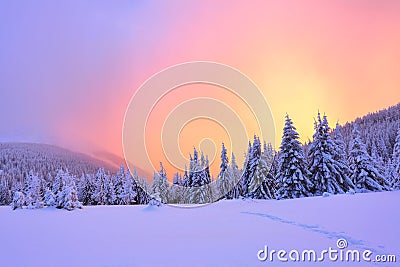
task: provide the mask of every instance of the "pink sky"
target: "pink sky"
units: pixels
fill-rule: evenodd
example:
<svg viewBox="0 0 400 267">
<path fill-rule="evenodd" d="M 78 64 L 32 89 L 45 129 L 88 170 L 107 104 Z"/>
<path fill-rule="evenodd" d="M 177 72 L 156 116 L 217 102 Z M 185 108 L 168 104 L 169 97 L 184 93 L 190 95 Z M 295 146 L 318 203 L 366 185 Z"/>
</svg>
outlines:
<svg viewBox="0 0 400 267">
<path fill-rule="evenodd" d="M 121 131 L 125 110 L 134 92 L 150 76 L 166 67 L 188 61 L 201 60 L 215 61 L 235 67 L 251 78 L 261 89 L 270 106 L 275 119 L 278 145 L 286 111 L 293 119 L 303 141 L 312 136 L 314 118 L 318 110 L 326 113 L 332 126 L 336 121 L 344 123 L 364 114 L 398 103 L 400 98 L 400 1 L 387 1 L 181 1 L 134 3 L 105 3 L 92 6 L 87 2 L 60 1 L 57 5 L 43 0 L 43 5 L 18 5 L 10 1 L 0 2 L 0 55 L 3 59 L 0 63 L 0 98 L 4 104 L 0 105 L 1 117 L 0 138 L 4 140 L 52 142 L 83 152 L 106 151 L 122 156 Z"/>
</svg>

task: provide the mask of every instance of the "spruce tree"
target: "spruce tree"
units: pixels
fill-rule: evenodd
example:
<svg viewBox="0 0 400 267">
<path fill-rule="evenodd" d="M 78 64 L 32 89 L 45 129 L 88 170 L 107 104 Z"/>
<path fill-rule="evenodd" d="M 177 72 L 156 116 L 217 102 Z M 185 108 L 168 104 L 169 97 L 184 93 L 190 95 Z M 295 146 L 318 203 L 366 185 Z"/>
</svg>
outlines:
<svg viewBox="0 0 400 267">
<path fill-rule="evenodd" d="M 310 162 L 309 166 L 309 170 L 311 173 L 311 179 L 314 185 L 313 192 L 316 195 L 321 195 L 325 192 L 333 194 L 341 194 L 355 188 L 353 184 L 347 175 L 348 167 L 347 169 L 346 163 L 338 159 L 341 157 L 336 147 L 337 143 L 335 143 L 331 136 L 330 128 L 328 124 L 327 118 L 324 114 L 322 121 L 320 114 L 319 112 L 315 124 L 315 132 L 313 136 L 313 140 L 309 148 L 309 153 L 308 158 Z"/>
<path fill-rule="evenodd" d="M 115 177 L 114 188 L 115 186 L 114 192 L 115 190 L 115 201 L 117 205 L 121 205 L 125 204 L 124 201 L 124 190 L 125 172 L 124 167 L 125 166 L 121 165 Z"/>
<path fill-rule="evenodd" d="M 160 169 L 158 173 L 156 171 L 154 174 L 154 178 L 151 190 L 152 191 L 152 195 L 154 195 L 158 194 L 162 203 L 168 203 L 169 199 L 169 182 L 167 181 L 167 177 L 166 172 L 162 164 L 162 162 L 160 162 Z"/>
<path fill-rule="evenodd" d="M 295 128 L 291 119 L 286 114 L 285 124 L 283 131 L 282 143 L 280 147 L 279 158 L 277 169 L 277 177 L 276 179 L 278 183 L 277 199 L 295 198 L 311 196 L 310 189 L 311 191 L 313 185 L 309 179 L 310 174 L 306 167 L 306 164 L 301 144 L 298 140 L 299 136 Z"/>
<path fill-rule="evenodd" d="M 365 145 L 362 141 L 356 123 L 353 130 L 353 138 L 351 143 L 351 147 L 349 159 L 350 163 L 350 168 L 352 172 L 351 178 L 356 188 L 356 192 L 380 191 L 385 190 L 389 190 L 389 185 L 384 177 L 377 169 L 374 165 L 371 157 L 368 153 Z"/>
<path fill-rule="evenodd" d="M 231 163 L 227 170 L 227 174 L 233 182 L 234 184 L 234 186 L 231 192 L 231 194 L 232 198 L 237 199 L 242 195 L 242 191 L 241 180 L 242 172 L 239 168 L 236 162 L 236 159 L 234 153 L 232 153 L 231 158 Z"/>
<path fill-rule="evenodd" d="M 232 199 L 232 190 L 234 186 L 234 182 L 228 171 L 228 167 L 229 160 L 227 156 L 227 151 L 224 145 L 224 143 L 222 143 L 221 157 L 220 172 L 217 179 L 217 185 L 219 192 L 220 197 L 228 199 Z"/>
<path fill-rule="evenodd" d="M 106 180 L 106 176 L 105 172 L 103 168 L 100 168 L 97 173 L 95 177 L 94 186 L 94 190 L 93 197 L 92 201 L 94 205 L 105 205 L 105 194 Z"/>
<path fill-rule="evenodd" d="M 188 173 L 187 184 L 188 188 L 187 189 L 188 203 L 197 204 L 210 203 L 212 200 L 212 194 L 210 185 L 211 179 L 209 172 L 209 165 L 208 160 L 204 159 L 204 157 L 202 154 L 200 159 L 199 159 L 197 150 L 194 147 L 193 159 L 190 155 L 189 175 Z"/>
<path fill-rule="evenodd" d="M 256 135 L 254 135 L 254 140 L 252 145 L 250 141 L 249 143 L 248 152 L 246 156 L 246 160 L 243 174 L 241 179 L 242 191 L 242 196 L 245 197 L 251 197 L 251 193 L 253 193 L 249 190 L 254 190 L 257 188 L 250 188 L 250 185 L 255 173 L 257 166 L 259 163 L 261 152 L 261 146 L 260 141 Z M 251 186 L 254 187 L 254 185 Z"/>
<path fill-rule="evenodd" d="M 261 153 L 260 157 L 259 162 L 254 173 L 253 179 L 251 181 L 249 185 L 250 197 L 256 199 L 271 199 L 275 198 L 275 193 L 274 191 L 275 183 L 273 175 L 271 173 L 271 169 L 274 157 L 273 154 L 274 153 L 271 145 L 264 144 L 264 149 Z"/>
</svg>

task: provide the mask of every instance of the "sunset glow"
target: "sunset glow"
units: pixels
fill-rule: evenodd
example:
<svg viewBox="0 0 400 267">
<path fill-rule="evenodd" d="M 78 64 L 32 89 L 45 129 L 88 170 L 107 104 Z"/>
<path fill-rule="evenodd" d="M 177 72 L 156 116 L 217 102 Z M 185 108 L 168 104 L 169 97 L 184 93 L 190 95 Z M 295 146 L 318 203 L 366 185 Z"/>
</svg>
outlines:
<svg viewBox="0 0 400 267">
<path fill-rule="evenodd" d="M 290 114 L 304 142 L 312 136 L 314 118 L 318 110 L 327 114 L 331 125 L 353 120 L 358 116 L 398 103 L 400 98 L 400 1 L 355 1 L 309 1 L 307 5 L 298 1 L 146 1 L 142 3 L 128 2 L 117 7 L 110 1 L 90 7 L 86 2 L 76 1 L 73 6 L 67 1 L 47 2 L 41 6 L 28 2 L 23 7 L 11 2 L 0 4 L 0 33 L 3 37 L 0 46 L 0 79 L 1 119 L 0 136 L 7 141 L 29 141 L 53 143 L 72 149 L 96 155 L 104 151 L 123 157 L 121 139 L 124 114 L 130 100 L 138 87 L 152 75 L 169 66 L 189 61 L 206 60 L 227 64 L 243 72 L 259 86 L 272 111 L 276 125 L 276 137 L 275 147 L 279 147 L 285 113 Z M 211 86 L 206 87 L 186 86 L 164 97 L 157 107 L 148 127 L 157 135 L 165 117 L 178 103 L 196 97 L 215 97 L 231 103 L 232 107 L 242 111 L 241 117 L 251 116 L 241 103 Z M 221 141 L 229 143 L 228 135 L 216 125 L 197 125 L 193 122 L 190 129 L 183 130 L 181 149 L 185 156 L 210 133 L 206 129 L 214 127 L 210 138 L 215 140 L 218 156 Z M 152 161 L 165 160 L 158 142 L 151 142 Z M 241 159 L 244 151 L 235 151 Z M 187 136 L 192 136 L 193 143 L 189 143 Z M 30 32 L 17 29 L 30 28 Z M 18 106 L 18 112 L 11 111 Z"/>
</svg>

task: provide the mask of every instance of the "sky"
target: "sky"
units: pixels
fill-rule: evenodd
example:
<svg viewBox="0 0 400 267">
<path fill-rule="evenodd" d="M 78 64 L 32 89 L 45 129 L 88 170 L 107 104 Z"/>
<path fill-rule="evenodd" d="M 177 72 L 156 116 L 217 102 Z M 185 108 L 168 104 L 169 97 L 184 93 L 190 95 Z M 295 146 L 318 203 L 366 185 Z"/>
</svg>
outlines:
<svg viewBox="0 0 400 267">
<path fill-rule="evenodd" d="M 331 125 L 351 121 L 360 116 L 400 102 L 400 1 L 355 1 L 217 1 L 17 1 L 6 0 L 0 2 L 0 141 L 18 141 L 51 143 L 82 152 L 122 157 L 122 129 L 125 112 L 132 96 L 149 77 L 170 66 L 191 61 L 214 61 L 234 67 L 252 79 L 262 92 L 271 110 L 276 126 L 276 137 L 275 147 L 279 146 L 285 114 L 290 114 L 303 142 L 312 137 L 314 119 L 318 111 L 326 114 Z M 182 153 L 186 154 L 210 133 L 209 127 L 200 126 L 193 123 L 192 127 L 197 135 L 192 141 L 189 129 L 183 132 Z M 169 97 L 174 104 L 177 99 L 190 99 L 196 90 L 188 90 Z M 215 146 L 229 134 L 223 133 L 214 126 Z M 165 115 L 170 104 L 159 107 Z M 158 149 L 153 149 L 152 157 L 157 158 Z M 234 108 L 239 109 L 241 104 L 233 101 Z"/>
</svg>

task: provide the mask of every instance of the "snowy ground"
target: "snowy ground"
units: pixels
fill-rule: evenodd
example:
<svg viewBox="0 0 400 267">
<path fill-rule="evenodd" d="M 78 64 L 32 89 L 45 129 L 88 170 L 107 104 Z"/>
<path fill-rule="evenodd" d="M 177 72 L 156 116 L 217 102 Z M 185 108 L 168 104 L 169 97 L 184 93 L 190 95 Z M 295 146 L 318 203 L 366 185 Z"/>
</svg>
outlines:
<svg viewBox="0 0 400 267">
<path fill-rule="evenodd" d="M 115 206 L 89 207 L 71 212 L 49 208 L 38 210 L 21 210 L 13 211 L 8 207 L 0 207 L 0 266 L 126 266 L 348 266 L 399 266 L 400 258 L 400 191 L 392 192 L 333 196 L 325 198 L 320 197 L 280 201 L 223 201 L 200 208 L 179 208 L 164 206 L 160 208 L 143 206 Z M 323 262 L 309 263 L 269 261 L 262 262 L 257 259 L 257 252 L 267 245 L 269 249 L 303 250 L 310 249 L 321 251 L 330 247 L 337 249 L 336 242 L 338 238 L 345 238 L 348 243 L 347 249 L 370 250 L 375 254 L 396 254 L 398 263 L 358 263 L 332 262 L 327 259 Z"/>
</svg>

